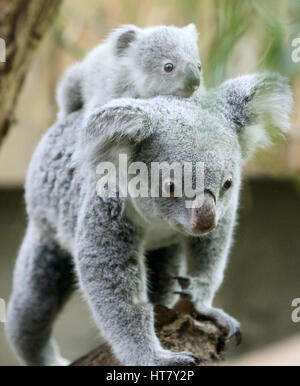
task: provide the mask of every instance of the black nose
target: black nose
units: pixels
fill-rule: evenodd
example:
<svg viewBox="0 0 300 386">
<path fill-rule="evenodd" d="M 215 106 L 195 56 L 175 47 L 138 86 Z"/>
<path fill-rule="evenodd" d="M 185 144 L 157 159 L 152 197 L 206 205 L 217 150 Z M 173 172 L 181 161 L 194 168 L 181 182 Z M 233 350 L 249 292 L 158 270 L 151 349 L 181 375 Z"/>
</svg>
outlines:
<svg viewBox="0 0 300 386">
<path fill-rule="evenodd" d="M 216 203 L 215 196 L 209 191 L 205 191 L 202 204 L 199 208 L 197 207 L 192 210 L 191 222 L 192 228 L 193 233 L 197 234 L 201 234 L 206 233 L 212 230 L 216 227 Z"/>
<path fill-rule="evenodd" d="M 200 82 L 200 75 L 198 70 L 197 67 L 190 63 L 188 63 L 185 68 L 185 72 L 184 70 L 185 76 L 185 88 L 188 92 L 189 91 L 193 92 L 199 88 Z"/>
</svg>

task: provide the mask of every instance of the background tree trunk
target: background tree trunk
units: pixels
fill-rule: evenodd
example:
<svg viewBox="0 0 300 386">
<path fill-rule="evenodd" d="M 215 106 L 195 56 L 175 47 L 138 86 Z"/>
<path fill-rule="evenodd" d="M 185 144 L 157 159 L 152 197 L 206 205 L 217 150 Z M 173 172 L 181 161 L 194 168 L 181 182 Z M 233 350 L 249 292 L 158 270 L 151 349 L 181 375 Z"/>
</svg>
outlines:
<svg viewBox="0 0 300 386">
<path fill-rule="evenodd" d="M 155 314 L 156 318 L 155 325 L 156 332 L 164 348 L 174 351 L 189 351 L 199 356 L 202 360 L 201 365 L 212 365 L 217 363 L 224 359 L 224 352 L 226 340 L 226 332 L 217 326 L 211 321 L 206 319 L 195 311 L 191 303 L 184 301 L 180 301 L 172 310 L 162 306 L 155 307 Z M 71 366 L 120 366 L 120 364 L 113 355 L 108 344 L 104 344 L 74 362 Z"/>
<path fill-rule="evenodd" d="M 58 10 L 62 0 L 0 0 L 0 38 L 4 39 L 6 46 L 6 62 L 0 62 L 0 94 L 1 98 L 0 111 L 0 146 L 14 119 L 14 112 L 19 94 L 25 77 L 32 61 L 33 54 L 52 21 L 54 16 Z"/>
</svg>

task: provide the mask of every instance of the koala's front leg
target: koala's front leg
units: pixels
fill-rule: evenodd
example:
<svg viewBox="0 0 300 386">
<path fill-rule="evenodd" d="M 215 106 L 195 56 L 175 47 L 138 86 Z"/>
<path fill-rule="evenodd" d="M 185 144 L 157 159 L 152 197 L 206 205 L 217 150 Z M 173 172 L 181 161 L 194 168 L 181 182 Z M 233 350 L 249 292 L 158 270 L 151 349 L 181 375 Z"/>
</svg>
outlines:
<svg viewBox="0 0 300 386">
<path fill-rule="evenodd" d="M 116 207 L 112 207 L 116 202 L 104 202 L 98 197 L 92 197 L 82 212 L 77 231 L 76 244 L 76 261 L 81 287 L 86 296 L 96 322 L 105 338 L 111 346 L 115 355 L 120 362 L 125 365 L 187 365 L 195 363 L 197 359 L 193 354 L 186 352 L 175 353 L 162 348 L 154 330 L 154 322 L 153 309 L 147 298 L 144 263 L 140 249 L 141 236 L 135 226 L 127 220 Z"/>
<path fill-rule="evenodd" d="M 224 219 L 213 232 L 205 236 L 188 238 L 186 245 L 186 251 L 188 263 L 188 276 L 176 278 L 183 291 L 179 292 L 181 297 L 192 301 L 197 311 L 202 314 L 214 320 L 221 326 L 227 329 L 229 337 L 235 335 L 238 345 L 241 341 L 241 336 L 240 323 L 221 309 L 216 308 L 212 306 L 213 299 L 215 294 L 222 282 L 231 240 L 232 228 L 232 222 Z"/>
</svg>

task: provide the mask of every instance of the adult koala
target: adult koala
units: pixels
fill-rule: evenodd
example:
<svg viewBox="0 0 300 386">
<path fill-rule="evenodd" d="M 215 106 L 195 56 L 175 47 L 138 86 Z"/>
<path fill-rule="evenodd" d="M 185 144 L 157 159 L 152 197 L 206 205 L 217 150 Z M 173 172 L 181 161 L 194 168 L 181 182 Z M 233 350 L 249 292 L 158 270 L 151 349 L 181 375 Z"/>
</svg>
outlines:
<svg viewBox="0 0 300 386">
<path fill-rule="evenodd" d="M 75 112 L 65 120 L 57 122 L 42 139 L 32 159 L 26 183 L 26 199 L 29 223 L 15 269 L 13 291 L 8 307 L 7 332 L 10 341 L 22 363 L 32 365 L 49 365 L 65 363 L 51 337 L 52 323 L 73 290 L 76 277 L 93 313 L 95 320 L 120 362 L 125 365 L 186 365 L 195 363 L 197 359 L 190 352 L 172 352 L 162 348 L 155 334 L 153 323 L 153 303 L 172 305 L 178 300 L 178 281 L 184 288 L 183 295 L 191 298 L 197 309 L 227 327 L 230 335 L 239 332 L 239 323 L 223 311 L 212 306 L 213 297 L 221 283 L 231 242 L 238 202 L 242 166 L 257 146 L 268 143 L 268 136 L 264 126 L 268 124 L 286 132 L 292 105 L 292 95 L 285 79 L 275 74 L 266 73 L 243 76 L 226 82 L 202 95 L 195 95 L 189 99 L 162 96 L 149 100 L 124 99 L 115 101 L 95 109 L 86 123 L 82 124 L 82 112 Z M 100 197 L 96 192 L 97 176 L 94 169 L 100 161 L 115 160 L 119 152 L 128 154 L 131 161 L 142 161 L 149 166 L 152 161 L 204 163 L 204 189 L 196 193 L 193 203 L 204 200 L 203 204 L 186 208 L 186 197 L 160 197 L 118 198 Z M 175 183 L 169 179 L 162 184 L 172 191 Z M 185 271 L 185 259 L 188 263 Z"/>
</svg>

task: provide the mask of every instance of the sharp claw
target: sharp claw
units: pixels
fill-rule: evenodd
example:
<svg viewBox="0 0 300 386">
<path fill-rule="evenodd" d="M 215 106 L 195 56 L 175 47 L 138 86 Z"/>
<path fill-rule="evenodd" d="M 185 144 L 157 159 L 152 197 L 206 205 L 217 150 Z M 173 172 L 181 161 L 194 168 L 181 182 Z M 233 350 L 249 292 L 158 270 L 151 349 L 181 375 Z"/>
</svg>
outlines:
<svg viewBox="0 0 300 386">
<path fill-rule="evenodd" d="M 241 344 L 242 340 L 242 333 L 240 329 L 238 329 L 235 333 L 234 335 L 236 340 L 236 344 L 237 346 Z"/>
<path fill-rule="evenodd" d="M 198 355 L 188 352 L 185 353 L 194 361 L 193 364 L 193 365 L 197 365 L 201 363 L 205 362 L 205 359 L 202 357 Z"/>
<path fill-rule="evenodd" d="M 187 277 L 179 276 L 175 276 L 174 279 L 176 279 L 183 290 L 184 289 L 185 289 L 189 287 L 190 283 L 190 279 Z"/>
<path fill-rule="evenodd" d="M 193 355 L 193 357 L 195 360 L 195 364 L 197 365 L 201 363 L 205 362 L 204 358 L 200 356 L 196 355 Z"/>
<path fill-rule="evenodd" d="M 237 328 L 235 332 L 231 333 L 228 334 L 228 338 L 231 339 L 233 337 L 235 338 L 236 342 L 236 344 L 237 346 L 241 344 L 242 340 L 242 333 L 240 329 L 241 328 Z"/>
<path fill-rule="evenodd" d="M 188 292 L 181 291 L 177 291 L 172 293 L 179 295 L 180 295 L 181 298 L 185 300 L 192 300 L 192 295 Z"/>
</svg>

